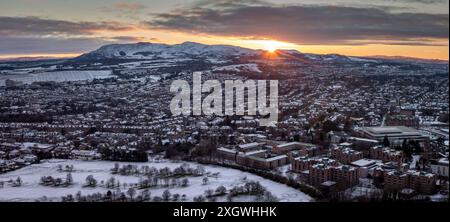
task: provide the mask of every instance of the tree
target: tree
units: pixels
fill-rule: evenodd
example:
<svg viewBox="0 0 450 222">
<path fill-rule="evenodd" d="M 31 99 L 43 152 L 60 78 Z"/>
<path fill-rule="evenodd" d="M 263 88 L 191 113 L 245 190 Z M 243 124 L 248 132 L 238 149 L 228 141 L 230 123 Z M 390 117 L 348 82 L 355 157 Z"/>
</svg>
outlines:
<svg viewBox="0 0 450 222">
<path fill-rule="evenodd" d="M 423 152 L 423 151 L 418 141 L 410 141 L 412 148 L 414 153 L 419 154 L 422 152 Z"/>
<path fill-rule="evenodd" d="M 71 194 L 67 195 L 67 196 L 62 198 L 62 201 L 65 202 L 73 202 L 74 200 L 73 196 Z"/>
<path fill-rule="evenodd" d="M 264 198 L 264 202 L 277 202 L 280 200 L 270 192 L 269 191 L 265 191 L 263 195 L 264 195 L 263 198 Z"/>
<path fill-rule="evenodd" d="M 141 194 L 143 201 L 148 201 L 149 199 L 150 201 L 151 195 L 150 191 L 146 190 L 145 190 L 141 192 Z"/>
<path fill-rule="evenodd" d="M 207 189 L 205 192 L 205 196 L 208 197 L 212 197 L 214 195 L 214 191 L 211 189 Z"/>
<path fill-rule="evenodd" d="M 164 187 L 168 187 L 169 185 L 170 179 L 168 177 L 164 177 L 166 178 L 163 178 Z"/>
<path fill-rule="evenodd" d="M 202 184 L 205 185 L 207 185 L 209 180 L 207 177 L 204 177 L 202 180 Z"/>
<path fill-rule="evenodd" d="M 112 177 L 108 179 L 105 184 L 106 188 L 114 188 L 114 187 L 116 183 L 115 184 L 115 179 L 116 178 Z"/>
<path fill-rule="evenodd" d="M 14 186 L 18 187 L 22 185 L 22 181 L 20 176 L 16 178 L 18 179 L 15 180 Z"/>
<path fill-rule="evenodd" d="M 75 196 L 77 202 L 81 202 L 80 201 L 82 198 L 81 190 L 80 192 L 79 190 L 76 194 L 76 198 Z"/>
<path fill-rule="evenodd" d="M 73 179 L 71 173 L 68 173 L 66 176 L 66 182 L 65 180 L 66 184 L 67 185 L 71 185 L 73 183 Z"/>
<path fill-rule="evenodd" d="M 183 187 L 184 187 L 188 186 L 189 181 L 187 180 L 189 179 L 185 178 L 183 180 L 182 178 L 181 185 Z"/>
<path fill-rule="evenodd" d="M 86 178 L 86 186 L 91 187 L 96 187 L 97 183 L 97 180 L 92 176 L 94 175 L 88 175 Z"/>
<path fill-rule="evenodd" d="M 166 202 L 168 202 L 170 200 L 171 194 L 169 190 L 168 189 L 164 191 L 162 195 L 162 199 Z"/>
<path fill-rule="evenodd" d="M 402 146 L 401 149 L 404 153 L 407 159 L 410 160 L 412 157 L 412 150 L 410 144 L 406 141 L 408 140 L 403 140 Z"/>
<path fill-rule="evenodd" d="M 112 195 L 112 193 L 109 189 L 106 194 L 106 197 L 109 199 L 111 199 Z"/>
<path fill-rule="evenodd" d="M 203 175 L 205 172 L 205 171 L 204 167 L 200 166 L 197 166 L 196 171 L 195 169 L 195 174 L 201 176 L 199 175 Z"/>
<path fill-rule="evenodd" d="M 385 147 L 389 147 L 390 146 L 390 142 L 387 135 L 385 135 L 383 141 L 384 148 Z"/>
<path fill-rule="evenodd" d="M 351 132 L 353 127 L 352 123 L 350 119 L 346 119 L 344 126 L 344 131 L 347 132 Z"/>
<path fill-rule="evenodd" d="M 178 182 L 178 179 L 176 178 L 172 178 L 171 182 L 171 186 L 177 186 Z"/>
<path fill-rule="evenodd" d="M 323 133 L 327 133 L 331 131 L 338 131 L 338 128 L 336 123 L 332 121 L 328 120 L 324 122 L 322 126 L 322 131 Z"/>
<path fill-rule="evenodd" d="M 154 196 L 153 198 L 153 202 L 161 202 L 162 200 L 162 198 L 158 196 Z"/>
<path fill-rule="evenodd" d="M 206 199 L 203 195 L 199 195 L 199 196 L 193 198 L 193 201 L 196 202 L 205 202 L 206 200 Z"/>
<path fill-rule="evenodd" d="M 136 194 L 136 190 L 134 188 L 130 187 L 127 191 L 127 193 L 130 197 L 131 200 L 133 200 L 133 196 Z"/>
<path fill-rule="evenodd" d="M 115 167 L 111 169 L 113 175 L 114 174 L 115 174 L 119 172 L 120 165 L 117 163 L 115 163 L 114 166 Z"/>
<path fill-rule="evenodd" d="M 222 195 L 226 193 L 226 188 L 224 186 L 220 186 L 216 188 L 215 193 L 218 195 Z"/>
<path fill-rule="evenodd" d="M 177 201 L 180 199 L 180 195 L 179 194 L 175 194 L 172 196 L 172 200 L 176 202 Z"/>
<path fill-rule="evenodd" d="M 62 183 L 62 179 L 60 178 L 56 178 L 54 181 L 54 185 L 56 186 L 60 186 Z"/>
</svg>

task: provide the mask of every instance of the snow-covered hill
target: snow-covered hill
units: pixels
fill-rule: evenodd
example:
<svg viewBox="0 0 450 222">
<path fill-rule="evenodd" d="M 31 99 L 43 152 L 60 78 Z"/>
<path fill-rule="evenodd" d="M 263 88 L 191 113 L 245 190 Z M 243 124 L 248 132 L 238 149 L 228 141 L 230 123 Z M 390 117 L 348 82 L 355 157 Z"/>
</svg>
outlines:
<svg viewBox="0 0 450 222">
<path fill-rule="evenodd" d="M 260 51 L 233 46 L 223 45 L 208 45 L 191 42 L 185 42 L 185 43 L 174 45 L 147 43 L 123 44 L 118 44 L 106 45 L 96 50 L 78 57 L 77 60 L 114 59 L 161 59 L 192 58 L 226 58 L 237 57 L 247 55 L 256 55 L 260 53 Z"/>
<path fill-rule="evenodd" d="M 72 59 L 59 59 L 51 60 L 43 58 L 37 60 L 24 58 L 16 60 L 6 61 L 0 61 L 0 70 L 4 69 L 35 67 L 41 64 L 48 65 L 58 65 L 62 64 L 69 65 L 83 63 L 83 65 L 90 65 L 98 62 L 104 63 L 106 59 L 108 65 L 120 64 L 128 60 L 144 60 L 148 61 L 161 60 L 165 62 L 180 63 L 187 63 L 192 60 L 201 61 L 211 64 L 226 64 L 235 65 L 245 63 L 253 63 L 252 59 L 269 59 L 274 58 L 274 55 L 267 55 L 267 51 L 252 49 L 229 45 L 210 45 L 191 42 L 186 42 L 179 44 L 171 45 L 167 44 L 144 42 L 139 43 L 115 44 L 105 45 L 96 50 L 84 54 Z M 348 56 L 336 54 L 321 54 L 303 53 L 293 49 L 278 49 L 275 53 L 278 58 L 286 59 L 284 61 L 294 60 L 297 62 L 303 62 L 307 64 L 345 64 L 349 63 L 354 64 L 368 64 L 383 65 L 383 63 L 419 64 L 421 63 L 442 64 L 447 64 L 449 61 L 431 60 L 427 60 L 412 58 L 379 56 L 363 57 Z M 231 64 L 229 63 L 237 60 L 238 64 Z"/>
<path fill-rule="evenodd" d="M 101 60 L 110 60 L 109 63 L 121 63 L 121 60 L 160 60 L 176 62 L 184 62 L 192 60 L 202 60 L 209 63 L 222 64 L 229 62 L 233 59 L 241 59 L 245 58 L 252 59 L 259 59 L 267 57 L 267 51 L 263 50 L 258 50 L 229 45 L 209 45 L 192 42 L 186 42 L 174 45 L 155 43 L 147 43 L 114 44 L 102 46 L 98 49 L 68 61 L 69 62 L 78 62 L 89 63 Z M 291 49 L 280 49 L 275 52 L 278 57 L 287 60 L 293 60 L 310 64 L 346 64 L 350 63 L 355 64 L 359 64 L 393 62 L 409 64 L 411 61 L 402 61 L 383 58 L 362 57 L 348 56 L 336 54 L 318 54 L 304 53 Z M 253 61 L 239 61 L 239 63 L 250 63 Z"/>
</svg>

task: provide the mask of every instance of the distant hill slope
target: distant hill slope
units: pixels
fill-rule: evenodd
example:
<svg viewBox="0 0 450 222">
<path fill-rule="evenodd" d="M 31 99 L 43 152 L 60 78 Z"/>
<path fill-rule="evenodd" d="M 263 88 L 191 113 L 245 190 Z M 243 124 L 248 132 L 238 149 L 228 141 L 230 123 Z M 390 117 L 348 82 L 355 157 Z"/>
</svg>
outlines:
<svg viewBox="0 0 450 222">
<path fill-rule="evenodd" d="M 240 47 L 225 45 L 208 45 L 191 42 L 185 42 L 185 43 L 174 45 L 147 43 L 123 44 L 117 44 L 105 45 L 94 51 L 82 55 L 76 58 L 76 60 L 88 60 L 111 59 L 170 59 L 199 58 L 223 58 L 236 57 L 248 55 L 256 55 L 260 53 L 260 50 L 253 50 Z"/>
</svg>

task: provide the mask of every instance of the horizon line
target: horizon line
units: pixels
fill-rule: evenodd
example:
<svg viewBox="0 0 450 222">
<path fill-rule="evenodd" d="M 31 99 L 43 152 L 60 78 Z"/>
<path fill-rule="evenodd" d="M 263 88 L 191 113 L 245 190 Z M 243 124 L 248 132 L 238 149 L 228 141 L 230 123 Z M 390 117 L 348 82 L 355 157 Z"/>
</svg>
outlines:
<svg viewBox="0 0 450 222">
<path fill-rule="evenodd" d="M 98 49 L 103 46 L 110 45 L 119 44 L 117 45 L 134 44 L 144 43 L 153 44 L 162 44 L 171 46 L 176 45 L 180 45 L 186 43 L 195 43 L 204 45 L 217 46 L 231 46 L 255 50 L 259 50 L 268 51 L 263 48 L 252 48 L 231 44 L 208 44 L 190 41 L 184 41 L 180 43 L 173 43 L 175 44 L 157 42 L 145 41 L 136 41 L 138 42 L 118 43 L 104 44 L 92 50 L 84 52 L 70 53 L 47 53 L 15 54 L 0 54 L 0 61 L 3 62 L 10 60 L 16 60 L 23 59 L 23 61 L 27 61 L 25 59 L 35 60 L 41 57 L 43 60 L 48 59 L 68 59 L 75 58 L 84 54 L 89 53 Z M 292 47 L 291 48 L 285 47 L 280 48 L 275 50 L 295 50 L 300 53 L 304 54 L 325 55 L 338 55 L 350 57 L 371 58 L 377 58 L 384 57 L 388 59 L 390 58 L 394 59 L 395 58 L 412 59 L 434 61 L 449 62 L 449 58 L 430 58 L 420 57 L 401 55 L 384 55 L 380 54 L 372 55 L 356 55 L 337 53 L 318 53 L 302 51 Z"/>
</svg>

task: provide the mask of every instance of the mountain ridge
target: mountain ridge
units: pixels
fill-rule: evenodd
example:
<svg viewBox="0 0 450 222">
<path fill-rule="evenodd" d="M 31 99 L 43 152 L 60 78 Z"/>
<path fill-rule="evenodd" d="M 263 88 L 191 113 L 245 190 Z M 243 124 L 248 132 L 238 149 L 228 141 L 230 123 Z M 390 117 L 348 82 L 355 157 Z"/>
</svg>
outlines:
<svg viewBox="0 0 450 222">
<path fill-rule="evenodd" d="M 71 62 L 94 62 L 100 60 L 110 59 L 125 60 L 139 60 L 170 59 L 224 59 L 237 58 L 243 56 L 260 56 L 268 51 L 260 49 L 251 49 L 238 46 L 220 44 L 216 45 L 211 45 L 187 41 L 179 44 L 172 44 L 144 42 L 117 44 L 112 44 L 104 45 L 95 50 L 85 53 L 73 58 L 63 58 Z M 334 63 L 357 62 L 363 63 L 392 62 L 415 63 L 415 62 L 424 63 L 449 63 L 445 60 L 429 59 L 424 59 L 411 57 L 393 56 L 351 56 L 336 54 L 325 54 L 303 53 L 294 49 L 279 49 L 274 52 L 279 56 L 300 58 L 312 62 Z M 0 62 L 27 61 L 26 57 L 15 60 L 15 59 L 0 60 Z M 38 58 L 30 58 L 30 61 L 40 60 Z M 48 58 L 41 58 L 45 60 Z"/>
<path fill-rule="evenodd" d="M 75 60 L 94 59 L 128 59 L 172 59 L 186 56 L 191 57 L 225 57 L 236 56 L 253 55 L 257 54 L 261 51 L 236 46 L 226 45 L 209 45 L 192 42 L 186 42 L 179 44 L 172 45 L 159 43 L 141 42 L 137 43 L 115 44 L 105 45 L 96 50 L 84 54 L 75 58 Z"/>
<path fill-rule="evenodd" d="M 105 45 L 93 51 L 86 53 L 74 58 L 75 61 L 109 59 L 167 59 L 196 57 L 197 58 L 234 58 L 242 56 L 259 56 L 269 51 L 258 49 L 253 49 L 230 45 L 211 45 L 192 42 L 185 42 L 173 45 L 161 43 L 141 42 L 136 43 L 116 44 Z M 309 60 L 329 62 L 357 62 L 363 61 L 368 62 L 370 59 L 362 57 L 358 57 L 335 54 L 321 54 L 303 53 L 294 49 L 279 49 L 274 52 L 281 56 L 285 55 L 301 57 Z"/>
<path fill-rule="evenodd" d="M 237 46 L 220 44 L 216 45 L 211 45 L 187 41 L 179 44 L 169 44 L 161 43 L 143 42 L 119 44 L 114 44 L 104 45 L 97 49 L 74 58 L 73 61 L 91 61 L 106 59 L 136 59 L 140 60 L 151 59 L 179 59 L 194 58 L 198 59 L 221 58 L 237 58 L 243 56 L 258 56 L 268 52 L 266 50 L 258 49 L 253 49 Z M 294 49 L 278 49 L 275 52 L 283 56 L 294 56 L 314 62 L 335 63 L 355 62 L 364 63 L 375 63 L 388 61 L 393 62 L 419 62 L 444 63 L 449 61 L 437 60 L 430 60 L 417 58 L 396 56 L 392 57 L 388 56 L 351 56 L 336 54 L 323 54 L 303 53 Z"/>
</svg>

